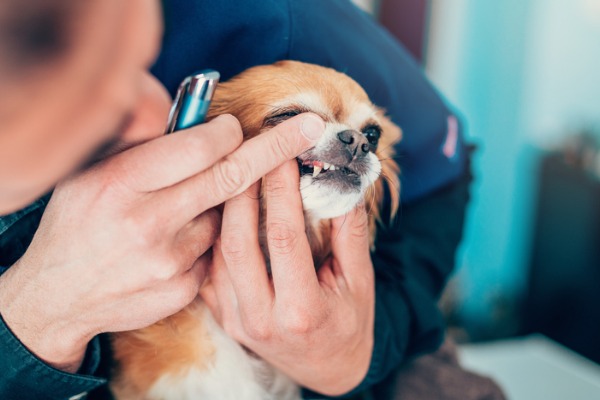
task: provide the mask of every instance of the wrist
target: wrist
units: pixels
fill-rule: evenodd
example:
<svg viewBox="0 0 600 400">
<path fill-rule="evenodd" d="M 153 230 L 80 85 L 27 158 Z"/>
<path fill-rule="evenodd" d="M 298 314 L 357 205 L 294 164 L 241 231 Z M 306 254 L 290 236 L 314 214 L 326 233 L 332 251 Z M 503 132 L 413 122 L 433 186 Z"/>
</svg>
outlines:
<svg viewBox="0 0 600 400">
<path fill-rule="evenodd" d="M 67 372 L 73 373 L 78 370 L 83 360 L 90 338 L 78 331 L 74 325 L 61 318 L 55 318 L 56 314 L 38 306 L 40 301 L 30 298 L 27 290 L 14 284 L 15 278 L 11 269 L 0 277 L 0 316 L 13 335 L 34 355 L 52 367 Z"/>
<path fill-rule="evenodd" d="M 373 337 L 371 336 L 355 346 L 351 351 L 346 352 L 344 356 L 335 363 L 335 367 L 329 362 L 323 366 L 322 371 L 326 371 L 330 373 L 323 373 L 319 381 L 310 386 L 311 389 L 323 395 L 335 397 L 344 395 L 350 393 L 362 383 L 368 372 L 372 356 L 373 342 Z M 333 356 L 328 360 L 334 360 Z"/>
</svg>

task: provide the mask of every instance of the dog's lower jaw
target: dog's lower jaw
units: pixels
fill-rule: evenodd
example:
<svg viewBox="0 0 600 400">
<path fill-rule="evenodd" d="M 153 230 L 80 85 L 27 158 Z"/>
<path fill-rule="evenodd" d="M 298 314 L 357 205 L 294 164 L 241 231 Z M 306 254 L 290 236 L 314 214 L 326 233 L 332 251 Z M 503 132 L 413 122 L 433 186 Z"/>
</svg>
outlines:
<svg viewBox="0 0 600 400">
<path fill-rule="evenodd" d="M 313 181 L 310 176 L 303 176 L 300 181 L 300 188 L 304 210 L 307 217 L 311 224 L 316 224 L 319 220 L 330 219 L 343 215 L 355 208 L 358 203 L 362 200 L 364 193 L 361 189 L 351 192 L 342 192 L 331 188 L 329 185 Z"/>
<path fill-rule="evenodd" d="M 314 224 L 320 220 L 329 219 L 344 215 L 354 209 L 360 202 L 365 200 L 365 194 L 378 178 L 381 172 L 381 164 L 375 158 L 375 162 L 372 162 L 368 172 L 358 177 L 360 183 L 354 187 L 342 186 L 337 187 L 330 181 L 321 181 L 307 174 L 301 176 L 300 181 L 300 190 L 305 213 L 311 223 Z"/>
</svg>

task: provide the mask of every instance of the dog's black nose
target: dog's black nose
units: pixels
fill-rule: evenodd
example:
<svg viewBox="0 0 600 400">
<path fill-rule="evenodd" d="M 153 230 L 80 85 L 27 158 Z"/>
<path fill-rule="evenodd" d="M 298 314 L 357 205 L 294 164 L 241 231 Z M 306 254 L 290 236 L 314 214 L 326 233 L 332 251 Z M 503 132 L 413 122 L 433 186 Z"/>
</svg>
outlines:
<svg viewBox="0 0 600 400">
<path fill-rule="evenodd" d="M 367 154 L 369 152 L 370 148 L 367 138 L 361 133 L 355 130 L 344 130 L 337 134 L 338 139 L 344 144 L 350 153 L 354 156 L 358 156 Z"/>
</svg>

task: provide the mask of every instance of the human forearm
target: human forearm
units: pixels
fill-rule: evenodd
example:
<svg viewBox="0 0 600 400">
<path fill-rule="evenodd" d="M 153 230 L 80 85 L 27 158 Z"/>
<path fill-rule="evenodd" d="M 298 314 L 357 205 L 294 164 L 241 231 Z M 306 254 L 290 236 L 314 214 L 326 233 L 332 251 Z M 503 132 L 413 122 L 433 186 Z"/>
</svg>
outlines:
<svg viewBox="0 0 600 400">
<path fill-rule="evenodd" d="M 90 332 L 86 332 L 74 315 L 66 313 L 49 299 L 44 289 L 52 282 L 42 282 L 43 276 L 28 274 L 31 270 L 24 266 L 15 265 L 0 277 L 0 314 L 8 328 L 28 350 L 44 362 L 55 368 L 66 372 L 73 373 L 79 369 L 83 360 L 88 342 L 95 336 Z"/>
</svg>

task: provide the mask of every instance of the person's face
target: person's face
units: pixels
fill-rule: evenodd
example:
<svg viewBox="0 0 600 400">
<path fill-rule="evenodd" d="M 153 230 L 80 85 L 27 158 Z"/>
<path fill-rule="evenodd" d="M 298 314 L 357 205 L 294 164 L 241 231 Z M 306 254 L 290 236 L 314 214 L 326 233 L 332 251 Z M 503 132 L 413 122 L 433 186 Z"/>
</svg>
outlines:
<svg viewBox="0 0 600 400">
<path fill-rule="evenodd" d="M 20 78 L 3 85 L 0 108 L 0 215 L 20 208 L 50 189 L 57 181 L 78 167 L 99 147 L 121 134 L 131 115 L 139 110 L 139 105 L 149 103 L 143 96 L 157 95 L 159 85 L 151 81 L 146 70 L 158 52 L 162 24 L 158 0 L 90 0 L 83 6 L 74 29 L 72 45 L 64 57 L 30 78 Z"/>
</svg>

